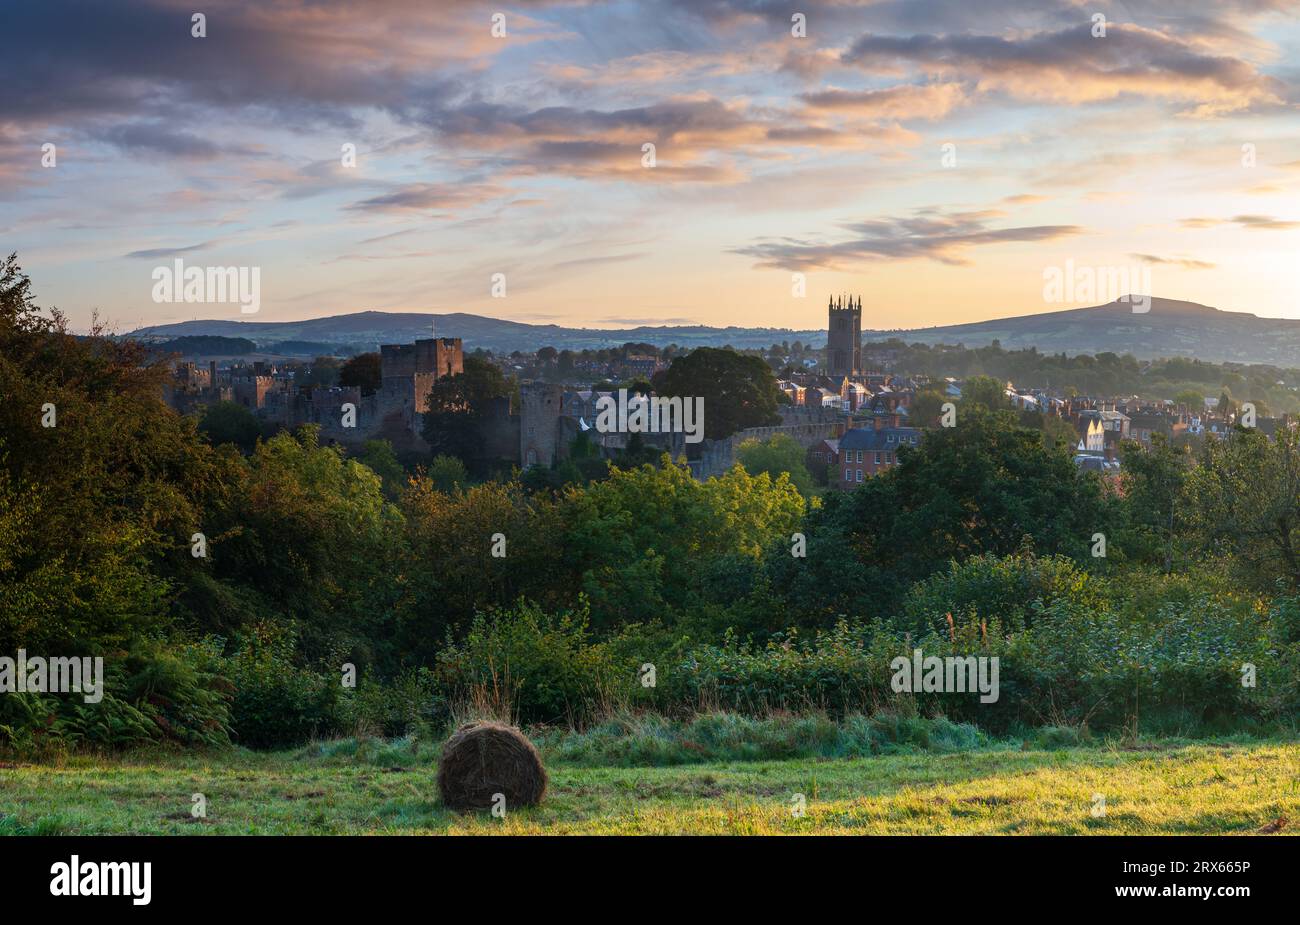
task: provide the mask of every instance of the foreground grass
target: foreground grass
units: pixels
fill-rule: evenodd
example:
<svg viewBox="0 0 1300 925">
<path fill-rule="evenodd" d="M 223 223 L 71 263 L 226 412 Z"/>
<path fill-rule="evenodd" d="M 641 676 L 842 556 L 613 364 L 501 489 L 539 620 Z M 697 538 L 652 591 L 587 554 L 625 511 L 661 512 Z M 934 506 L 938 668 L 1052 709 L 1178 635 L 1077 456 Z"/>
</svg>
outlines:
<svg viewBox="0 0 1300 925">
<path fill-rule="evenodd" d="M 1243 834 L 1279 829 L 1283 835 L 1300 830 L 1300 743 L 1185 743 L 1174 741 L 1127 749 L 1113 745 L 1030 751 L 999 747 L 946 754 L 899 754 L 870 757 L 714 762 L 672 767 L 590 767 L 558 760 L 550 763 L 551 786 L 542 807 L 511 811 L 505 819 L 449 812 L 437 800 L 436 765 L 427 749 L 417 747 L 318 747 L 290 752 L 144 755 L 120 758 L 73 757 L 58 765 L 0 763 L 0 834 L 488 834 L 492 833 L 707 834 Z M 206 819 L 191 816 L 192 796 L 201 793 L 206 800 Z M 800 818 L 791 812 L 796 793 L 806 796 L 806 813 Z M 1094 794 L 1105 796 L 1105 815 L 1093 816 Z"/>
</svg>

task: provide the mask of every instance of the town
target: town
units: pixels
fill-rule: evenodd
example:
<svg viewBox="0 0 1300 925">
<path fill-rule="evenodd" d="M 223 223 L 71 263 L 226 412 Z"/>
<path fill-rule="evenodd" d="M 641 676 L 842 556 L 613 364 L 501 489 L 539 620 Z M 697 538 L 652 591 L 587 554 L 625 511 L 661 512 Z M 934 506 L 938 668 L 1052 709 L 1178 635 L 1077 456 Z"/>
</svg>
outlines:
<svg viewBox="0 0 1300 925">
<path fill-rule="evenodd" d="M 898 464 L 900 451 L 917 445 L 927 429 L 952 425 L 941 412 L 962 400 L 966 377 L 897 370 L 900 352 L 896 344 L 862 342 L 862 296 L 839 296 L 828 301 L 825 348 L 774 344 L 771 351 L 740 351 L 761 356 L 772 371 L 779 397 L 776 421 L 701 440 L 674 427 L 627 427 L 627 392 L 651 405 L 654 379 L 686 352 L 675 347 L 638 344 L 580 354 L 543 347 L 532 353 L 469 354 L 517 384 L 517 392 L 485 401 L 481 424 L 486 455 L 499 466 L 550 468 L 571 458 L 575 439 L 602 458 L 616 460 L 633 444 L 684 459 L 697 480 L 721 475 L 737 462 L 737 449 L 747 442 L 787 438 L 802 447 L 808 472 L 827 490 L 845 491 Z M 314 424 L 324 441 L 355 448 L 371 440 L 386 440 L 407 460 L 427 459 L 431 449 L 424 437 L 433 384 L 464 374 L 467 354 L 462 339 L 432 337 L 409 344 L 382 345 L 377 354 L 280 361 L 176 359 L 164 396 L 179 413 L 197 413 L 223 402 L 240 406 L 257 419 L 267 434 Z M 1239 423 L 1270 435 L 1295 423 L 1290 415 L 1257 414 L 1254 405 L 1204 395 L 1199 402 L 1186 396 L 1083 395 L 1073 388 L 1022 388 L 1007 380 L 1000 385 L 1005 404 L 1059 436 L 1070 433 L 1075 465 L 1113 479 L 1122 468 L 1120 447 L 1128 440 L 1149 448 L 1157 435 L 1169 441 L 1220 438 Z M 345 384 L 348 367 L 367 368 L 371 381 Z M 617 427 L 602 425 L 614 407 L 622 408 Z"/>
</svg>

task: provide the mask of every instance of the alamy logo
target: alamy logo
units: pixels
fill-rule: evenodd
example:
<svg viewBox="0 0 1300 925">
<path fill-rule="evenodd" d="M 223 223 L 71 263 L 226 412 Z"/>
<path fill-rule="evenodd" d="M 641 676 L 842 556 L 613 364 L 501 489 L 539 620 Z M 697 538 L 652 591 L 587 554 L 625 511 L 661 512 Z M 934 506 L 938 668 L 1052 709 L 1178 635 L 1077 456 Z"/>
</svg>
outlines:
<svg viewBox="0 0 1300 925">
<path fill-rule="evenodd" d="M 141 906 L 150 904 L 151 898 L 151 862 L 82 862 L 75 853 L 68 862 L 57 862 L 51 866 L 50 872 L 53 876 L 50 886 L 50 894 L 56 896 L 131 896 L 134 905 Z"/>
<path fill-rule="evenodd" d="M 156 267 L 151 274 L 155 284 L 152 291 L 153 301 L 160 303 L 206 303 L 239 302 L 243 314 L 257 313 L 260 308 L 260 267 L 247 267 L 185 266 L 179 257 L 171 267 L 165 266 Z"/>
<path fill-rule="evenodd" d="M 1133 313 L 1147 313 L 1151 308 L 1151 268 L 1144 266 L 1075 266 L 1073 259 L 1068 259 L 1063 267 L 1049 266 L 1043 270 L 1043 298 L 1045 302 L 1092 304 L 1121 301 L 1131 305 Z"/>
<path fill-rule="evenodd" d="M 18 649 L 17 658 L 0 657 L 0 693 L 83 693 L 85 703 L 93 704 L 101 702 L 103 694 L 103 657 L 88 658 L 62 657 L 48 658 L 37 656 L 28 658 L 25 649 Z"/>
<path fill-rule="evenodd" d="M 618 389 L 617 397 L 606 395 L 599 398 L 596 404 L 597 416 L 595 426 L 599 433 L 683 433 L 686 443 L 699 443 L 703 438 L 703 397 L 690 398 L 635 395 L 629 399 L 628 389 Z"/>
<path fill-rule="evenodd" d="M 923 651 L 918 648 L 913 651 L 911 659 L 904 655 L 892 659 L 890 666 L 895 673 L 891 680 L 891 687 L 895 693 L 967 693 L 980 692 L 980 703 L 993 703 L 999 699 L 999 657 L 953 656 L 924 656 Z"/>
</svg>

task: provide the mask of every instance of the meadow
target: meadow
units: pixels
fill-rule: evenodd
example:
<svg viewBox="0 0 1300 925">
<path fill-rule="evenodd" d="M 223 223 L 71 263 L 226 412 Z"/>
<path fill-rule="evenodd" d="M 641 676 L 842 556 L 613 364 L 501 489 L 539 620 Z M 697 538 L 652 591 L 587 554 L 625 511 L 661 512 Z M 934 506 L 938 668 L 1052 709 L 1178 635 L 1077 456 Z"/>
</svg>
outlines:
<svg viewBox="0 0 1300 925">
<path fill-rule="evenodd" d="M 111 756 L 72 755 L 45 763 L 7 762 L 0 766 L 0 834 L 772 834 L 1225 834 L 1293 834 L 1300 819 L 1300 742 L 1232 739 L 1193 742 L 1179 739 L 1055 746 L 1049 740 L 954 743 L 939 736 L 927 748 L 899 743 L 876 754 L 837 756 L 843 737 L 796 749 L 798 757 L 746 760 L 728 756 L 720 742 L 694 743 L 699 758 L 688 763 L 640 764 L 636 748 L 615 756 L 590 738 L 568 732 L 537 736 L 551 777 L 547 798 L 534 809 L 461 815 L 443 808 L 436 788 L 437 745 L 411 739 L 339 739 L 282 751 L 151 751 Z M 206 815 L 194 815 L 195 794 L 202 794 Z M 804 813 L 795 813 L 797 793 L 804 795 Z M 685 760 L 670 750 L 659 761 Z"/>
</svg>

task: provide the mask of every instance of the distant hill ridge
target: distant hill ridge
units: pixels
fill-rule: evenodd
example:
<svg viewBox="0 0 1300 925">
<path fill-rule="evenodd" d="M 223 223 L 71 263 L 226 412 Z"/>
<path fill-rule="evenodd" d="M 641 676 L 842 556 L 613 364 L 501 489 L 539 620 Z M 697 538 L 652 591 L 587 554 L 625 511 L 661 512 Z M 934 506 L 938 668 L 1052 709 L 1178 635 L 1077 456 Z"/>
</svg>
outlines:
<svg viewBox="0 0 1300 925">
<path fill-rule="evenodd" d="M 1300 368 L 1300 320 L 1263 318 L 1249 313 L 1224 311 L 1194 302 L 1154 297 L 1147 312 L 1135 312 L 1127 301 L 963 324 L 914 329 L 863 329 L 863 340 L 903 339 L 908 342 L 962 344 L 970 348 L 998 341 L 1004 349 L 1036 348 L 1044 353 L 1130 353 L 1140 358 L 1189 356 L 1212 362 L 1266 363 Z M 530 324 L 464 313 L 435 314 L 364 311 L 313 319 L 286 322 L 198 320 L 141 328 L 128 336 L 167 339 L 183 336 L 212 335 L 247 338 L 262 347 L 285 341 L 306 341 L 373 348 L 382 343 L 407 343 L 436 331 L 438 336 L 463 338 L 468 346 L 501 352 L 532 351 L 544 346 L 577 350 L 643 342 L 659 345 L 761 347 L 794 339 L 820 347 L 826 340 L 825 329 L 794 330 L 785 328 L 688 325 L 640 326 L 617 329 L 596 329 Z M 871 322 L 873 311 L 864 305 L 864 325 Z"/>
</svg>

